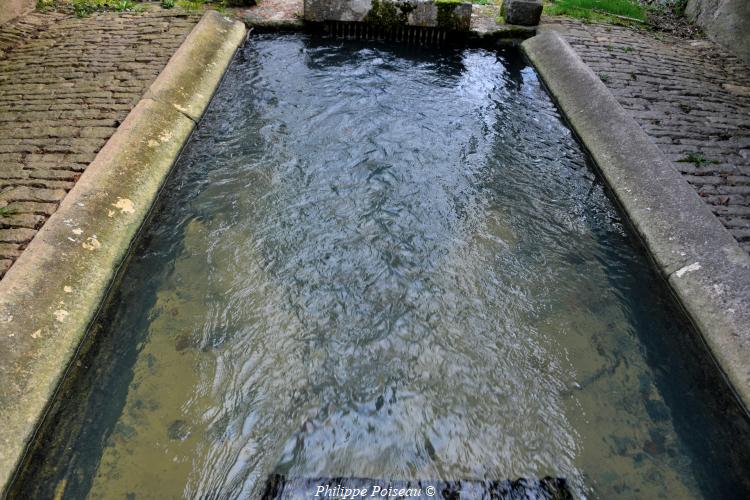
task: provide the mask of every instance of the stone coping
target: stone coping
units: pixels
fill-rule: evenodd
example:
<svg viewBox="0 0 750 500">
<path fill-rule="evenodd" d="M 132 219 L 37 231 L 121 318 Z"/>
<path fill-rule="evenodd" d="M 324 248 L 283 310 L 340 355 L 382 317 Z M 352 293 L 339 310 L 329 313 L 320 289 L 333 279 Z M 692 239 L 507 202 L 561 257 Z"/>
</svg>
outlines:
<svg viewBox="0 0 750 500">
<path fill-rule="evenodd" d="M 597 166 L 598 170 L 658 269 L 701 336 L 746 411 L 750 406 L 750 257 L 716 218 L 690 185 L 679 174 L 640 127 L 626 112 L 598 77 L 559 34 L 543 28 L 538 35 L 523 42 L 522 47 Z"/>
<path fill-rule="evenodd" d="M 238 47 L 245 39 L 245 26 L 210 10 L 190 33 L 146 94 L 130 113 L 10 270 L 0 284 L 0 441 L 0 497 L 6 492 L 45 412 L 88 330 L 177 157 L 203 113 Z"/>
</svg>

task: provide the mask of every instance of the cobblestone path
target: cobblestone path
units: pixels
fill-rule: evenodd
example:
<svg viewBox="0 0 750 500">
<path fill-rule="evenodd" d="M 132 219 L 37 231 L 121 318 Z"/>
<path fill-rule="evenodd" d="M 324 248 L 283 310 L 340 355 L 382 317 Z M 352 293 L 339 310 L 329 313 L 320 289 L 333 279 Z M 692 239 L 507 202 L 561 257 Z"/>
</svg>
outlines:
<svg viewBox="0 0 750 500">
<path fill-rule="evenodd" d="M 623 27 L 582 23 L 570 20 L 548 19 L 562 34 L 657 145 L 710 207 L 713 212 L 746 251 L 750 252 L 750 68 L 713 43 L 703 40 L 689 40 Z"/>
<path fill-rule="evenodd" d="M 238 8 L 234 9 L 235 15 L 242 19 L 247 17 L 262 22 L 294 21 L 302 17 L 304 11 L 303 0 L 264 0 L 253 7 L 247 8 Z"/>
<path fill-rule="evenodd" d="M 140 98 L 199 19 L 199 15 L 172 10 L 155 10 L 141 13 L 104 13 L 81 19 L 58 13 L 33 13 L 0 28 L 0 276 L 1 278 L 51 214 L 117 127 Z"/>
</svg>

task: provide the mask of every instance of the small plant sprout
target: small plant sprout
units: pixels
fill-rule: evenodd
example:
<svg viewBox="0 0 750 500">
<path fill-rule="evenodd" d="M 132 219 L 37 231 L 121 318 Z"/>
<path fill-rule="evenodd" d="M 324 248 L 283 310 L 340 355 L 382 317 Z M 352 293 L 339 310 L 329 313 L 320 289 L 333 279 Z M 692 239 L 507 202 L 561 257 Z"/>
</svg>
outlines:
<svg viewBox="0 0 750 500">
<path fill-rule="evenodd" d="M 711 160 L 707 159 L 703 153 L 699 152 L 688 152 L 685 157 L 677 161 L 680 163 L 691 163 L 698 167 L 713 164 L 718 164 L 719 162 L 715 160 Z"/>
<path fill-rule="evenodd" d="M 15 214 L 17 212 L 14 208 L 6 206 L 2 206 L 4 207 L 0 207 L 0 218 L 4 218 L 9 217 Z"/>
</svg>

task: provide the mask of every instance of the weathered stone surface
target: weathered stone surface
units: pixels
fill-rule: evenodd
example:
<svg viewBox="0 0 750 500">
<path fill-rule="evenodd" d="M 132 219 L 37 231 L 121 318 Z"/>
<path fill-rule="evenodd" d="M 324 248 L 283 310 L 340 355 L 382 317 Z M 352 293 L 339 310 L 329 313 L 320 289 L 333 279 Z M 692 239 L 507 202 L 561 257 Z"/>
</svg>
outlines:
<svg viewBox="0 0 750 500">
<path fill-rule="evenodd" d="M 270 29 L 275 31 L 282 30 L 295 30 L 303 28 L 304 24 L 303 19 L 304 4 L 302 0 L 263 0 L 260 4 L 248 9 L 238 9 L 234 12 L 238 17 L 244 19 L 245 23 L 254 29 Z"/>
<path fill-rule="evenodd" d="M 206 67 L 212 64 L 214 60 L 230 59 L 237 48 L 237 38 L 246 31 L 243 24 L 229 22 L 229 18 L 221 15 L 217 12 L 210 11 L 205 14 L 202 20 L 203 29 L 191 32 L 184 43 L 171 58 L 172 64 L 163 71 L 149 89 L 146 96 L 173 105 L 176 109 L 197 121 L 207 106 L 219 82 L 211 71 L 206 71 Z"/>
<path fill-rule="evenodd" d="M 456 0 L 304 0 L 304 18 L 308 21 L 318 22 L 333 21 L 356 22 L 367 22 L 386 29 L 392 27 L 403 25 L 425 27 L 436 27 L 450 30 L 465 31 L 470 30 L 472 7 L 471 3 L 463 3 Z"/>
<path fill-rule="evenodd" d="M 362 22 L 367 14 L 372 8 L 372 0 L 304 0 L 303 16 L 306 21 L 318 22 L 331 21 L 353 21 Z"/>
<path fill-rule="evenodd" d="M 687 16 L 705 29 L 710 37 L 727 48 L 731 52 L 742 59 L 750 65 L 750 1 L 746 0 L 688 0 L 686 11 Z"/>
<path fill-rule="evenodd" d="M 522 40 L 533 36 L 536 32 L 536 26 L 523 26 L 507 24 L 504 20 L 502 4 L 497 4 L 489 3 L 484 5 L 473 5 L 472 10 L 472 17 L 471 28 L 472 36 L 487 40 L 499 40 L 503 39 L 518 40 Z"/>
<path fill-rule="evenodd" d="M 506 23 L 527 26 L 535 26 L 539 24 L 543 8 L 541 0 L 504 0 L 504 15 Z"/>
<path fill-rule="evenodd" d="M 35 0 L 2 0 L 2 8 L 0 8 L 0 25 L 1 25 L 21 15 L 34 9 L 36 3 Z"/>
</svg>

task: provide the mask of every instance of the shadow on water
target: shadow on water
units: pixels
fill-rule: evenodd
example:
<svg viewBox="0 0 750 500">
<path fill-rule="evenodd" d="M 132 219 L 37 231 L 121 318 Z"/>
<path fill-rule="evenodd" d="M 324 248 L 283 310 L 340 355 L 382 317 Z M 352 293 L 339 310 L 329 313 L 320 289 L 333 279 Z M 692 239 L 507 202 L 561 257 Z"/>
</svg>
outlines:
<svg viewBox="0 0 750 500">
<path fill-rule="evenodd" d="M 606 497 L 746 498 L 749 447 L 750 427 L 696 337 L 633 242 L 575 140 L 531 70 L 517 52 L 450 48 L 443 51 L 289 35 L 257 37 L 240 52 L 198 129 L 178 161 L 155 210 L 78 363 L 56 401 L 15 489 L 17 497 L 184 496 L 258 496 L 269 474 L 297 477 L 342 476 L 445 480 L 565 477 L 578 496 Z"/>
</svg>

